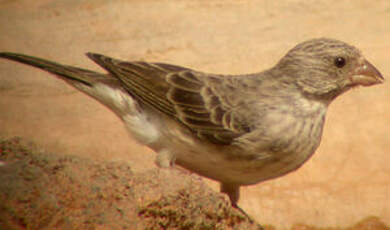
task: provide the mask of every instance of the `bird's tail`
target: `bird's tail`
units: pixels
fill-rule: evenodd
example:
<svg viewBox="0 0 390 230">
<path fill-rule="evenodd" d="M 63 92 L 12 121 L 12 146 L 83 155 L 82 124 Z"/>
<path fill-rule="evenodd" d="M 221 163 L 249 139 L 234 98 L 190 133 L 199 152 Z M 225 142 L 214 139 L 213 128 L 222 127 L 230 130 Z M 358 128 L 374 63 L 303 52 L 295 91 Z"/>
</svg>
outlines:
<svg viewBox="0 0 390 230">
<path fill-rule="evenodd" d="M 39 58 L 21 54 L 6 52 L 0 52 L 0 58 L 4 58 L 12 60 L 18 62 L 26 64 L 39 68 L 56 75 L 70 84 L 77 87 L 81 83 L 87 86 L 92 86 L 97 77 L 101 77 L 103 74 L 88 70 L 70 66 L 58 64 L 58 63 Z"/>
<path fill-rule="evenodd" d="M 41 69 L 53 74 L 70 85 L 95 99 L 106 106 L 120 116 L 129 111 L 128 104 L 135 104 L 132 99 L 122 87 L 118 79 L 109 74 L 104 74 L 80 68 L 65 65 L 39 58 L 21 54 L 4 52 L 0 52 L 0 58 L 4 58 L 30 65 Z"/>
</svg>

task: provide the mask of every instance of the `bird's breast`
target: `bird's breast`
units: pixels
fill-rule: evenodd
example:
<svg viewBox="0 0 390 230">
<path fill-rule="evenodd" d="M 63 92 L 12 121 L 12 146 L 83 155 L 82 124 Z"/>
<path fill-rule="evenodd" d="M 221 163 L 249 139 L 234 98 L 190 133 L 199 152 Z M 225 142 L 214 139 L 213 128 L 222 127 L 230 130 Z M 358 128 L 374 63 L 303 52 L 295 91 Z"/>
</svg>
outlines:
<svg viewBox="0 0 390 230">
<path fill-rule="evenodd" d="M 320 144 L 325 117 L 326 112 L 326 108 L 320 106 L 314 105 L 313 110 L 309 113 L 289 113 L 283 112 L 270 114 L 266 117 L 264 122 L 268 123 L 269 125 L 266 130 L 265 134 L 270 141 L 269 147 L 261 150 L 266 152 L 269 157 L 266 159 L 260 159 L 255 163 L 252 164 L 253 167 L 247 171 L 253 178 L 255 183 L 280 176 L 297 169 L 311 157 Z"/>
<path fill-rule="evenodd" d="M 191 142 L 183 140 L 182 135 L 175 135 L 174 140 L 181 143 L 175 145 L 175 149 L 169 149 L 176 153 L 178 164 L 199 174 L 223 182 L 244 185 L 254 184 L 263 181 L 281 176 L 298 168 L 312 155 L 319 145 L 321 137 L 325 114 L 325 110 L 313 114 L 313 117 L 297 117 L 292 114 L 279 114 L 275 113 L 267 119 L 265 116 L 263 122 L 268 122 L 271 124 L 263 135 L 267 135 L 266 139 L 271 140 L 266 149 L 260 142 L 256 142 L 256 138 L 250 140 L 249 144 L 236 149 L 222 146 L 218 148 L 213 147 L 213 145 L 188 137 Z M 250 150 L 251 147 L 258 148 L 258 152 Z"/>
</svg>

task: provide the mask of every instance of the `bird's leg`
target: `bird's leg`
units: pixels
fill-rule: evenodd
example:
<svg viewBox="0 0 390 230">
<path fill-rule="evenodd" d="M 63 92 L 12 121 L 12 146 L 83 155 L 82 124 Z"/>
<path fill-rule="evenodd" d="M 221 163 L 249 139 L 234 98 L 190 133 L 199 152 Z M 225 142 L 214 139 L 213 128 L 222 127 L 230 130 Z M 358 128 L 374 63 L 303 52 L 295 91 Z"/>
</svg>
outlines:
<svg viewBox="0 0 390 230">
<path fill-rule="evenodd" d="M 257 222 L 253 220 L 253 218 L 248 215 L 243 209 L 239 207 L 237 203 L 239 199 L 240 186 L 235 184 L 231 184 L 221 183 L 220 186 L 220 191 L 223 193 L 227 194 L 231 202 L 231 205 L 246 217 L 247 217 L 249 221 L 253 223 L 257 223 Z M 262 228 L 259 224 L 260 229 L 262 229 Z"/>
<path fill-rule="evenodd" d="M 155 162 L 159 167 L 164 168 L 168 168 L 172 166 L 174 166 L 176 158 L 175 154 L 168 150 L 164 149 L 160 150 L 162 151 L 159 151 L 157 156 Z"/>
<path fill-rule="evenodd" d="M 174 152 L 164 149 L 163 149 L 159 151 L 157 156 L 155 160 L 156 165 L 160 168 L 163 169 L 167 169 L 175 166 L 176 156 Z M 180 167 L 175 167 L 176 170 L 179 170 L 177 171 L 186 175 L 191 174 L 192 174 L 192 172 L 187 170 L 187 169 Z"/>
<path fill-rule="evenodd" d="M 230 200 L 233 207 L 238 207 L 237 203 L 239 199 L 239 189 L 240 189 L 239 185 L 231 184 L 221 183 L 220 186 L 220 191 L 223 193 L 227 194 Z"/>
</svg>

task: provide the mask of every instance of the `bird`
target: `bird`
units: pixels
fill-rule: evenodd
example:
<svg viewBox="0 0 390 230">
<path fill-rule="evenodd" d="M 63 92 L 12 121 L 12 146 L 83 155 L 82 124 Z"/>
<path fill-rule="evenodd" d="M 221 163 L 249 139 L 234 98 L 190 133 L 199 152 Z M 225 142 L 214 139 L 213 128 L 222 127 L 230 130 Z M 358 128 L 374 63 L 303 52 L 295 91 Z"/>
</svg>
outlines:
<svg viewBox="0 0 390 230">
<path fill-rule="evenodd" d="M 140 143 L 149 147 L 157 153 L 156 164 L 164 169 L 177 165 L 220 183 L 220 191 L 228 195 L 232 206 L 238 207 L 240 187 L 255 184 L 282 176 L 298 169 L 312 156 L 320 144 L 327 110 L 331 102 L 341 94 L 359 86 L 371 86 L 385 82 L 383 76 L 363 55 L 359 49 L 342 41 L 329 38 L 315 38 L 301 42 L 287 52 L 274 66 L 256 73 L 236 75 L 228 75 L 207 73 L 171 64 L 137 61 L 124 61 L 95 53 L 86 53 L 87 57 L 103 68 L 107 73 L 101 73 L 81 68 L 59 64 L 55 62 L 23 54 L 7 52 L 1 52 L 0 57 L 30 65 L 41 69 L 53 74 L 70 85 L 100 102 L 117 115 L 123 122 L 131 136 Z"/>
</svg>

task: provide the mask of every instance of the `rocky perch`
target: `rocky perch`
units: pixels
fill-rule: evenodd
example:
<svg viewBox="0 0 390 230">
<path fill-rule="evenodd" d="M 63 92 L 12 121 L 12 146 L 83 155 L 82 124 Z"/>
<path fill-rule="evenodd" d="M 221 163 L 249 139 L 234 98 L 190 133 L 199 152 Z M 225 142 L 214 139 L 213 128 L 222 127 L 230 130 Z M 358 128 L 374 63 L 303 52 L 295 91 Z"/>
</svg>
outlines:
<svg viewBox="0 0 390 230">
<path fill-rule="evenodd" d="M 210 189 L 197 175 L 188 173 L 182 170 L 158 169 L 152 169 L 143 173 L 134 174 L 125 162 L 108 162 L 97 159 L 88 159 L 75 156 L 63 156 L 56 154 L 51 154 L 40 151 L 32 144 L 27 143 L 18 138 L 0 140 L 0 230 L 49 230 L 53 229 L 60 230 L 89 230 L 93 229 L 102 230 L 131 229 L 181 229 L 185 230 L 196 229 L 208 230 L 221 229 L 261 229 L 260 225 L 252 221 L 240 212 L 230 206 L 227 197 Z M 390 230 L 378 218 L 370 217 L 346 229 L 351 230 Z M 320 228 L 299 224 L 290 229 L 295 230 L 313 230 L 318 229 L 329 230 L 342 228 Z M 263 226 L 268 230 L 274 230 L 273 226 Z"/>
<path fill-rule="evenodd" d="M 125 162 L 105 162 L 98 159 L 85 159 L 74 156 L 62 156 L 39 151 L 31 144 L 26 144 L 19 137 L 0 141 L 0 230 L 23 229 L 115 229 L 211 229 L 262 229 L 259 225 L 252 222 L 237 210 L 232 207 L 225 196 L 210 189 L 197 175 L 178 170 L 160 169 L 152 169 L 142 174 L 134 174 Z"/>
</svg>

